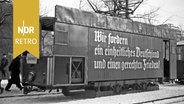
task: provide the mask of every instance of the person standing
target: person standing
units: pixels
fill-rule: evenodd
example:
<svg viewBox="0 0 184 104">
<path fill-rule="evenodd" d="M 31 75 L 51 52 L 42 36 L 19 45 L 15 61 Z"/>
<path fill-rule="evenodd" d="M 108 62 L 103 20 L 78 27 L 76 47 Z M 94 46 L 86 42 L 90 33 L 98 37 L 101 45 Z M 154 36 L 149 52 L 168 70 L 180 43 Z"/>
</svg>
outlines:
<svg viewBox="0 0 184 104">
<path fill-rule="evenodd" d="M 0 68 L 0 90 L 1 92 L 0 93 L 3 93 L 4 88 L 1 86 L 1 81 L 4 79 L 8 79 L 7 76 L 6 72 L 7 74 L 7 72 L 5 68 L 8 66 L 8 60 L 6 54 L 3 54 L 3 58 L 1 59 Z"/>
<path fill-rule="evenodd" d="M 11 77 L 8 81 L 8 85 L 7 83 L 5 90 L 7 91 L 11 91 L 10 88 L 12 84 L 16 84 L 17 87 L 21 90 L 22 90 L 22 87 L 20 83 L 20 75 L 19 77 L 20 71 L 20 57 L 18 56 L 17 58 L 13 59 L 13 60 L 10 65 L 9 68 L 10 73 L 11 71 Z"/>
</svg>

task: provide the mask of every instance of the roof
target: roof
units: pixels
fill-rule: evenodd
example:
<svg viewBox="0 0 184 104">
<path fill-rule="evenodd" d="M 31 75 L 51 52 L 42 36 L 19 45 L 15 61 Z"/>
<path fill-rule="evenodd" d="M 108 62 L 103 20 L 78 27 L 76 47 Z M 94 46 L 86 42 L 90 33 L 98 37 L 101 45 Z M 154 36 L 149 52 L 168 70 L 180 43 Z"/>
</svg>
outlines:
<svg viewBox="0 0 184 104">
<path fill-rule="evenodd" d="M 48 30 L 53 31 L 54 29 L 54 24 L 56 20 L 56 18 L 54 17 L 41 17 L 40 20 L 41 24 L 42 28 L 41 26 L 42 30 Z"/>
<path fill-rule="evenodd" d="M 131 19 L 125 19 L 117 17 L 103 15 L 92 12 L 84 11 L 72 8 L 65 7 L 56 5 L 55 10 L 55 15 L 57 19 L 56 22 L 66 23 L 69 24 L 80 25 L 90 27 L 92 27 L 106 29 L 119 31 L 133 33 L 150 36 L 155 37 L 157 37 L 167 39 L 176 39 L 176 32 L 172 29 L 161 26 L 156 26 L 148 24 L 138 22 L 130 20 Z"/>
</svg>

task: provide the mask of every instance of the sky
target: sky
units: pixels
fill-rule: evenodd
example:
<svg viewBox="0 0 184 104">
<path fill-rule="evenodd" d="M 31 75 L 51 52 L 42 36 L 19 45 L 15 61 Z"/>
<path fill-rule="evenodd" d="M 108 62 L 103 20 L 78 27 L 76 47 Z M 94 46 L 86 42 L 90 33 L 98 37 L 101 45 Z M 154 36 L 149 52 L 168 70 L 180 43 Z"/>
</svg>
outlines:
<svg viewBox="0 0 184 104">
<path fill-rule="evenodd" d="M 153 8 L 160 8 L 158 12 L 159 16 L 158 15 L 158 19 L 160 22 L 161 25 L 165 20 L 170 19 L 166 22 L 169 23 L 171 23 L 175 25 L 176 26 L 184 26 L 184 0 L 147 0 L 146 2 L 141 5 L 140 4 L 140 8 L 138 8 L 136 12 L 149 10 Z"/>
<path fill-rule="evenodd" d="M 135 14 L 142 14 L 146 12 L 148 12 L 154 9 L 159 8 L 161 8 L 158 11 L 158 16 L 156 18 L 157 21 L 154 23 L 158 25 L 164 23 L 167 19 L 167 22 L 165 23 L 174 24 L 174 26 L 178 26 L 184 29 L 184 0 L 144 0 L 144 1 L 138 8 L 135 12 Z M 47 16 L 54 16 L 54 6 L 56 5 L 60 5 L 68 7 L 76 8 L 80 8 L 79 7 L 80 0 L 40 0 L 40 4 L 41 4 L 40 8 L 44 8 L 48 11 L 50 12 L 46 13 L 49 15 Z M 82 0 L 82 5 L 84 5 L 86 4 L 86 0 Z"/>
</svg>

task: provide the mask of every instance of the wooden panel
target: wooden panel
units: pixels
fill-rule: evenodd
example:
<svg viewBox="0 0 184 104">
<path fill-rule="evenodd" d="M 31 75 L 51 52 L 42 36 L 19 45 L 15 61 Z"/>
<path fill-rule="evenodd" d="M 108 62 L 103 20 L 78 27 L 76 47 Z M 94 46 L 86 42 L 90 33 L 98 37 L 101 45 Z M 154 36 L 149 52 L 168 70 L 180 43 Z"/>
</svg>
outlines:
<svg viewBox="0 0 184 104">
<path fill-rule="evenodd" d="M 180 78 L 184 78 L 184 69 L 183 71 L 184 67 L 184 61 L 182 60 L 177 60 L 177 78 L 179 79 Z"/>
<path fill-rule="evenodd" d="M 177 75 L 176 62 L 176 44 L 175 40 L 171 40 L 170 43 L 170 79 L 176 79 Z"/>
<path fill-rule="evenodd" d="M 26 82 L 27 81 L 27 77 L 28 73 L 32 71 L 32 73 L 33 71 L 36 75 L 35 79 L 33 83 L 38 83 L 44 85 L 46 84 L 46 79 L 47 75 L 46 77 L 47 73 L 46 75 L 47 71 L 47 57 L 41 57 L 38 61 L 37 59 L 37 64 L 27 64 L 25 58 L 23 61 L 23 75 L 22 73 L 23 77 L 23 82 Z"/>
<path fill-rule="evenodd" d="M 54 85 L 57 84 L 68 84 L 69 82 L 69 66 L 70 60 L 69 62 L 69 57 L 62 57 L 56 56 L 55 59 L 55 64 L 54 68 L 55 66 L 54 71 Z"/>
<path fill-rule="evenodd" d="M 88 29 L 89 28 L 75 25 L 72 25 L 60 23 L 56 23 L 55 28 L 55 32 L 56 30 L 55 34 L 56 36 L 61 35 L 61 32 L 56 32 L 58 31 L 62 31 L 66 33 L 68 33 L 68 38 L 67 42 L 69 43 L 65 44 L 61 44 L 55 43 L 54 48 L 54 54 L 59 55 L 71 55 L 86 56 L 87 54 L 88 46 L 87 48 L 88 40 Z M 54 39 L 56 40 L 58 39 Z M 58 41 L 54 41 L 56 42 Z"/>
</svg>

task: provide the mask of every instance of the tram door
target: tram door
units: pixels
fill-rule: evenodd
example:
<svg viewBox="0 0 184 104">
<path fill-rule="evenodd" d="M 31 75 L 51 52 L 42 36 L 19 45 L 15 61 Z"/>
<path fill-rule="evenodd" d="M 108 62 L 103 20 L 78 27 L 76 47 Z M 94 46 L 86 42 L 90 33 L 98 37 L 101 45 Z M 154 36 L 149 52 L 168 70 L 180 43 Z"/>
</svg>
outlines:
<svg viewBox="0 0 184 104">
<path fill-rule="evenodd" d="M 54 79 L 54 83 L 55 85 L 60 84 L 75 84 L 84 83 L 84 58 L 72 57 L 66 57 L 56 56 L 55 58 L 55 62 Z"/>
<path fill-rule="evenodd" d="M 170 75 L 170 44 L 169 40 L 164 40 L 163 43 L 163 62 L 164 66 L 163 64 L 164 72 L 164 81 L 169 81 Z"/>
<path fill-rule="evenodd" d="M 72 58 L 71 67 L 71 83 L 83 83 L 84 81 L 84 58 L 78 58 L 74 57 L 76 58 Z"/>
</svg>

